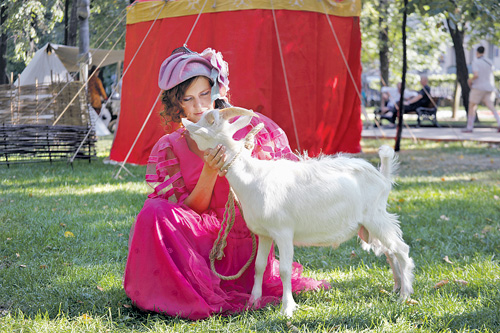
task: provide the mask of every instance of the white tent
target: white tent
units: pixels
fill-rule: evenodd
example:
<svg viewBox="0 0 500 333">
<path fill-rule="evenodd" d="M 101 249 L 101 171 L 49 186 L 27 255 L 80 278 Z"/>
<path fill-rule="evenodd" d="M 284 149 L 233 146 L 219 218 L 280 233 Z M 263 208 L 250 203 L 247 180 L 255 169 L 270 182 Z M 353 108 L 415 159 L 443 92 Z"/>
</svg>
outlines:
<svg viewBox="0 0 500 333">
<path fill-rule="evenodd" d="M 73 80 L 68 72 L 75 72 L 79 71 L 78 56 L 79 51 L 78 47 L 74 47 L 48 43 L 35 53 L 32 60 L 23 71 L 20 76 L 13 85 L 34 85 L 37 79 L 39 84 L 45 84 L 53 82 L 64 82 Z M 91 56 L 92 60 L 91 65 L 103 67 L 111 64 L 123 62 L 124 57 L 124 50 L 116 50 L 90 49 Z"/>
<path fill-rule="evenodd" d="M 38 80 L 38 84 L 48 84 L 54 81 L 57 82 L 61 82 L 72 81 L 70 74 L 49 44 L 47 44 L 36 52 L 33 58 L 14 83 L 15 86 L 22 85 L 32 85 L 36 84 L 36 80 Z"/>
</svg>

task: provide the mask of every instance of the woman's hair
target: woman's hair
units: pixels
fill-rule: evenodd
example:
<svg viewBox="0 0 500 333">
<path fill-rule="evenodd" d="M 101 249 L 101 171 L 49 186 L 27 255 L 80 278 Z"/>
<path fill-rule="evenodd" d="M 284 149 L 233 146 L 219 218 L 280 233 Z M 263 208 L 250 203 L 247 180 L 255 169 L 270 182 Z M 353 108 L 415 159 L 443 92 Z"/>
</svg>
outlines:
<svg viewBox="0 0 500 333">
<path fill-rule="evenodd" d="M 97 66 L 93 65 L 89 71 L 88 70 L 88 75 L 89 77 L 98 69 Z"/>
<path fill-rule="evenodd" d="M 181 123 L 181 117 L 187 117 L 181 105 L 184 96 L 186 92 L 189 87 L 199 76 L 189 79 L 168 90 L 163 91 L 161 99 L 164 107 L 160 114 L 160 115 L 164 120 L 168 127 L 170 122 Z M 218 98 L 215 102 L 215 108 L 225 108 L 231 106 L 226 101 Z M 213 81 L 209 78 L 210 86 L 213 86 Z"/>
</svg>

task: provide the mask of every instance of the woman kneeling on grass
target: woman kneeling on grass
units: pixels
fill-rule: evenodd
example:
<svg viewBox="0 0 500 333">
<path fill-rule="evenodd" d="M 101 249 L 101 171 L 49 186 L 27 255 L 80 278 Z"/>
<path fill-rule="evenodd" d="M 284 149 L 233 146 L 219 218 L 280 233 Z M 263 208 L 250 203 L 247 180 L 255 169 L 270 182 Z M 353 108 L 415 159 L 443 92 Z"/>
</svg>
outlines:
<svg viewBox="0 0 500 333">
<path fill-rule="evenodd" d="M 148 161 L 146 180 L 155 192 L 150 194 L 131 229 L 129 252 L 124 278 L 124 289 L 137 308 L 192 319 L 202 319 L 216 313 L 228 314 L 279 302 L 282 295 L 282 286 L 279 274 L 279 262 L 275 259 L 273 250 L 269 255 L 263 286 L 263 296 L 257 305 L 251 306 L 249 300 L 254 278 L 254 261 L 238 279 L 225 281 L 217 277 L 210 269 L 209 254 L 218 235 L 229 191 L 229 185 L 225 177 L 219 177 L 218 172 L 226 160 L 225 147 L 201 152 L 182 126 L 172 133 L 164 136 L 154 146 Z M 163 91 L 164 110 L 160 114 L 166 121 L 180 123 L 182 117 L 196 123 L 206 111 L 230 106 L 226 97 L 228 89 L 228 68 L 220 53 L 208 48 L 200 54 L 183 47 L 175 50 L 162 64 L 159 75 L 159 86 Z M 242 139 L 260 121 L 265 127 L 255 136 L 255 146 L 252 155 L 260 159 L 298 159 L 291 151 L 284 131 L 268 118 L 262 115 L 253 118 L 251 124 L 235 134 L 235 139 Z M 252 251 L 252 237 L 236 206 L 235 223 L 227 239 L 224 258 L 215 264 L 218 273 L 227 276 L 236 274 L 247 261 Z M 295 262 L 291 286 L 295 292 L 329 286 L 326 282 L 300 276 L 303 267 Z"/>
</svg>

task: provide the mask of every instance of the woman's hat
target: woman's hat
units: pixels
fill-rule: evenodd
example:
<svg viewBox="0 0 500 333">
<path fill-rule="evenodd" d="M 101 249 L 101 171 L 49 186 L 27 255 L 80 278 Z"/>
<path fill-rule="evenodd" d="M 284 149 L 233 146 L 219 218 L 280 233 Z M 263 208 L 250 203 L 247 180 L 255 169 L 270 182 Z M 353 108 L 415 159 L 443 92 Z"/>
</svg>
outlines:
<svg viewBox="0 0 500 333">
<path fill-rule="evenodd" d="M 160 68 L 158 82 L 159 87 L 164 90 L 168 90 L 189 79 L 198 76 L 204 76 L 211 79 L 213 83 L 211 95 L 213 100 L 224 97 L 229 89 L 228 70 L 228 65 L 222 58 L 221 53 L 208 48 L 204 50 L 201 54 L 191 51 L 187 47 L 182 47 L 174 50 L 170 56 L 163 62 Z"/>
</svg>

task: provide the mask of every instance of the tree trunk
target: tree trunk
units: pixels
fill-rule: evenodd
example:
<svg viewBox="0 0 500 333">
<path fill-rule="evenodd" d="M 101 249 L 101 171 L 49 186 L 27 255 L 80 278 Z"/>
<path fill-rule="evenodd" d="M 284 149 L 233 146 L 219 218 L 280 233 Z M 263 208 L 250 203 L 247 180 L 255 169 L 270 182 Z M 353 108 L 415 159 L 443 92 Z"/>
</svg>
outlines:
<svg viewBox="0 0 500 333">
<path fill-rule="evenodd" d="M 469 74 L 466 61 L 464 48 L 463 45 L 464 35 L 463 26 L 461 30 L 456 23 L 451 21 L 447 17 L 447 22 L 451 37 L 453 42 L 456 60 L 456 71 L 457 79 L 462 89 L 462 96 L 463 104 L 467 113 L 468 113 L 469 100 L 469 96 L 470 88 L 468 84 L 468 80 Z"/>
<path fill-rule="evenodd" d="M 458 110 L 460 106 L 460 102 L 461 92 L 462 90 L 460 85 L 456 79 L 454 84 L 455 86 L 453 100 L 452 113 L 452 117 L 453 119 L 457 119 L 458 117 Z"/>
<path fill-rule="evenodd" d="M 69 20 L 68 14 L 69 10 L 70 0 L 65 0 L 64 7 L 64 45 L 68 45 L 68 40 L 69 24 L 68 26 Z"/>
<path fill-rule="evenodd" d="M 77 10 L 78 6 L 77 5 L 78 1 L 76 0 L 72 0 L 71 3 L 71 12 L 69 17 L 68 30 L 68 39 L 66 45 L 71 46 L 77 46 L 77 37 L 78 25 Z"/>
<path fill-rule="evenodd" d="M 398 120 L 395 145 L 394 149 L 396 152 L 400 151 L 400 144 L 402 135 L 403 127 L 404 103 L 404 95 L 406 82 L 407 60 L 406 30 L 407 18 L 407 12 L 408 0 L 404 0 L 403 16 L 402 27 L 402 35 L 403 57 L 403 63 L 401 84 L 400 101 L 399 100 Z"/>
<path fill-rule="evenodd" d="M 0 18 L 1 29 L 0 38 L 0 84 L 5 84 L 10 83 L 6 72 L 7 63 L 6 59 L 7 53 L 7 31 L 5 31 L 5 23 L 7 20 L 7 1 L 1 1 Z"/>
<path fill-rule="evenodd" d="M 381 86 L 389 86 L 389 47 L 388 24 L 387 20 L 388 14 L 388 0 L 380 0 L 379 5 L 379 41 L 380 39 L 379 50 L 380 72 Z"/>
</svg>

